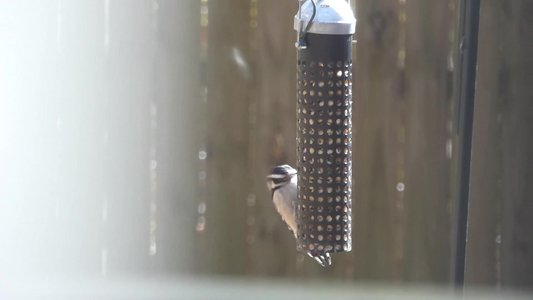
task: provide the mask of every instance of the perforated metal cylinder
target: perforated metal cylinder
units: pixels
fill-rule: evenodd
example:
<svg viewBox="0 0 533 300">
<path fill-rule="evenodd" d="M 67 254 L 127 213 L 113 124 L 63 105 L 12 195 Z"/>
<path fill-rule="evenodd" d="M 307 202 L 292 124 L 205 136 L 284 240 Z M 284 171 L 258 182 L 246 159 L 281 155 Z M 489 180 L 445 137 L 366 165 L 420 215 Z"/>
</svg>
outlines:
<svg viewBox="0 0 533 300">
<path fill-rule="evenodd" d="M 352 164 L 352 35 L 333 35 L 308 33 L 306 37 L 307 48 L 298 50 L 297 75 L 298 92 L 297 113 L 297 151 L 298 183 L 297 222 L 298 226 L 297 243 L 298 250 L 309 252 L 316 254 L 351 251 Z"/>
</svg>

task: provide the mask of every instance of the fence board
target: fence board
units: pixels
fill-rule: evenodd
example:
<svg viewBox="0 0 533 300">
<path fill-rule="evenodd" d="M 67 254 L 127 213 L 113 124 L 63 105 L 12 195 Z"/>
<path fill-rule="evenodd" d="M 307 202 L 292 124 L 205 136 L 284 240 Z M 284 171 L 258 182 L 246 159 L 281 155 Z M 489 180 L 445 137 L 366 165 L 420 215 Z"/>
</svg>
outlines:
<svg viewBox="0 0 533 300">
<path fill-rule="evenodd" d="M 449 278 L 450 246 L 450 202 L 451 198 L 450 171 L 452 167 L 451 155 L 447 150 L 447 143 L 451 143 L 452 104 L 451 99 L 451 72 L 448 68 L 448 60 L 451 56 L 453 48 L 448 36 L 453 29 L 453 14 L 449 8 L 450 2 L 430 3 L 426 1 L 407 1 L 406 40 L 406 61 L 405 74 L 406 86 L 404 100 L 406 134 L 405 151 L 405 209 L 406 217 L 404 279 L 440 282 L 447 282 Z"/>
<path fill-rule="evenodd" d="M 208 159 L 207 179 L 209 192 L 207 204 L 206 227 L 207 254 L 205 258 L 205 268 L 211 272 L 220 273 L 241 274 L 245 271 L 244 256 L 246 245 L 246 202 L 251 180 L 249 173 L 249 122 L 248 115 L 250 98 L 252 97 L 248 60 L 250 56 L 250 46 L 251 34 L 249 25 L 249 16 L 250 0 L 225 1 L 209 1 L 209 45 L 207 71 L 208 97 L 207 101 L 208 117 L 207 149 Z"/>
<path fill-rule="evenodd" d="M 533 79 L 533 61 L 530 54 L 533 50 L 533 41 L 532 20 L 527 16 L 533 12 L 533 6 L 527 1 L 500 2 L 496 1 L 483 1 L 481 7 L 479 45 L 478 76 L 476 94 L 472 170 L 472 181 L 466 280 L 470 283 L 509 286 L 531 287 L 533 283 L 533 239 L 531 235 L 533 206 L 529 196 L 533 192 L 531 172 L 533 168 L 533 145 L 529 132 L 533 125 L 533 112 L 531 83 Z"/>
<path fill-rule="evenodd" d="M 254 167 L 254 187 L 256 200 L 254 205 L 255 219 L 255 228 L 254 263 L 257 273 L 266 275 L 283 274 L 297 274 L 297 267 L 300 271 L 304 263 L 302 257 L 297 256 L 295 240 L 278 215 L 271 200 L 271 193 L 266 189 L 265 178 L 272 166 L 287 163 L 295 167 L 296 143 L 296 49 L 294 48 L 295 32 L 292 28 L 292 21 L 297 9 L 297 1 L 259 1 L 257 30 L 254 38 L 256 63 L 256 91 L 257 97 L 253 104 L 255 108 L 256 124 L 253 141 L 255 151 L 253 159 Z"/>
</svg>

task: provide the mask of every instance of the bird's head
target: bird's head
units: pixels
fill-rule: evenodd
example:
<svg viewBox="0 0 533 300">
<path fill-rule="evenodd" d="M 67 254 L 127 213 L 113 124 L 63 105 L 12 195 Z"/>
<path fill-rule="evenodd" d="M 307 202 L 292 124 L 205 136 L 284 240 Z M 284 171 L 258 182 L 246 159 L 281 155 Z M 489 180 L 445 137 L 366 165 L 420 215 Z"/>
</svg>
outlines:
<svg viewBox="0 0 533 300">
<path fill-rule="evenodd" d="M 286 165 L 280 165 L 272 168 L 271 172 L 267 177 L 267 186 L 272 192 L 278 188 L 290 182 L 297 173 L 296 169 L 295 169 L 290 166 L 285 164 Z"/>
</svg>

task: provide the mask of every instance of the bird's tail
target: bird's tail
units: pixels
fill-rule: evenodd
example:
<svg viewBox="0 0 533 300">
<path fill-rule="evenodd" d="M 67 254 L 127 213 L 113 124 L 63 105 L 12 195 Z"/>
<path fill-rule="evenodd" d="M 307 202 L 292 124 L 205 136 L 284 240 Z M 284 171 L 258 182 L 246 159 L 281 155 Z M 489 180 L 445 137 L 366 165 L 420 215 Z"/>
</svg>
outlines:
<svg viewBox="0 0 533 300">
<path fill-rule="evenodd" d="M 331 265 L 332 264 L 331 257 L 329 253 L 325 253 L 324 255 L 314 255 L 310 253 L 308 253 L 309 256 L 319 263 L 322 267 L 326 267 Z"/>
</svg>

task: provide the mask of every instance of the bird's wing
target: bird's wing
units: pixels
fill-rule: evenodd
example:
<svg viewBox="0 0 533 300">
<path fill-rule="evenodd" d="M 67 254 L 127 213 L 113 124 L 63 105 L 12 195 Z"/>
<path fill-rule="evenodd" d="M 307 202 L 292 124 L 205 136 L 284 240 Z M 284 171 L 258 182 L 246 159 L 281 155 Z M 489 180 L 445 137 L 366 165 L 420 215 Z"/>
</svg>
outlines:
<svg viewBox="0 0 533 300">
<path fill-rule="evenodd" d="M 293 233 L 296 237 L 297 229 L 295 206 L 295 203 L 293 203 L 292 199 L 296 199 L 296 187 L 290 189 L 286 189 L 282 188 L 275 191 L 273 195 L 273 201 L 276 208 L 278 212 L 281 216 L 283 220 L 289 227 L 289 228 Z M 283 199 L 289 200 L 285 202 Z"/>
</svg>

